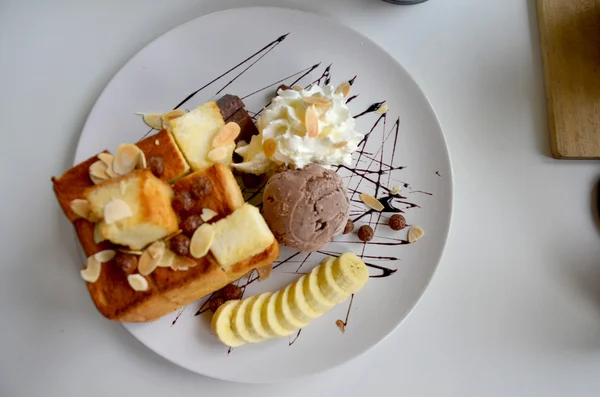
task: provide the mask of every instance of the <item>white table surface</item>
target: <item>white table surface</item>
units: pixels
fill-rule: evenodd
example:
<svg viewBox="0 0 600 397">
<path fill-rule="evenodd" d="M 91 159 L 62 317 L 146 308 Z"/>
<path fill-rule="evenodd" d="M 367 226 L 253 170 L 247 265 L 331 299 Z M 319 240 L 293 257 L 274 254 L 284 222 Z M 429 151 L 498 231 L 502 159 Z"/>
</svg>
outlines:
<svg viewBox="0 0 600 397">
<path fill-rule="evenodd" d="M 33 1 L 0 1 L 0 173 L 2 177 L 0 295 L 0 395 L 6 396 L 217 395 L 269 396 L 284 392 L 286 396 L 327 395 L 364 396 L 404 395 L 409 396 L 600 396 L 600 232 L 592 217 L 592 191 L 600 176 L 600 162 L 560 161 L 550 158 L 534 0 L 434 0 L 412 7 L 390 5 L 378 0 L 244 0 L 52 1 Z M 71 228 L 59 210 L 51 191 L 50 176 L 60 174 L 71 165 L 75 148 L 84 120 L 105 84 L 134 53 L 163 32 L 199 15 L 243 5 L 282 5 L 331 16 L 374 39 L 405 66 L 430 98 L 444 129 L 454 167 L 456 195 L 452 229 L 444 257 L 427 292 L 407 320 L 386 341 L 351 363 L 316 377 L 282 385 L 243 385 L 211 380 L 176 367 L 145 348 L 121 326 L 98 316 L 78 275 L 77 254 Z"/>
</svg>

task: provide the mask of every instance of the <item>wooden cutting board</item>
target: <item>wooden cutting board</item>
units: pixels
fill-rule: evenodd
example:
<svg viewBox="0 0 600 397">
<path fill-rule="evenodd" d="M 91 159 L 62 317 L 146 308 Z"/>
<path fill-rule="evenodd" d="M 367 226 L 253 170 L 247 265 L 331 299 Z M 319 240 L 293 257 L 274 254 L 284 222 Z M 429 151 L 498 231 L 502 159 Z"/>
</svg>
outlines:
<svg viewBox="0 0 600 397">
<path fill-rule="evenodd" d="M 545 78 L 547 106 L 552 154 L 557 158 L 580 159 L 600 159 L 600 0 L 537 0 L 538 20 Z"/>
</svg>

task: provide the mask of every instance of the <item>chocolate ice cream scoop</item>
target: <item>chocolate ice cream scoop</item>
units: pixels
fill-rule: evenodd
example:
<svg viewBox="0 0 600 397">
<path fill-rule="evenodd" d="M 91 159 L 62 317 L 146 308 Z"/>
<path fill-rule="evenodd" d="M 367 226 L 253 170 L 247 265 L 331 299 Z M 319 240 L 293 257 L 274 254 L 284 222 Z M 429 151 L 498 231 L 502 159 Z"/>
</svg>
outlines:
<svg viewBox="0 0 600 397">
<path fill-rule="evenodd" d="M 349 202 L 345 188 L 341 179 L 336 173 L 317 165 L 311 164 L 302 169 L 286 170 L 271 177 L 265 187 L 263 199 L 264 217 L 279 243 L 288 247 L 307 252 L 317 251 L 329 242 L 334 236 L 343 232 L 349 213 Z"/>
</svg>

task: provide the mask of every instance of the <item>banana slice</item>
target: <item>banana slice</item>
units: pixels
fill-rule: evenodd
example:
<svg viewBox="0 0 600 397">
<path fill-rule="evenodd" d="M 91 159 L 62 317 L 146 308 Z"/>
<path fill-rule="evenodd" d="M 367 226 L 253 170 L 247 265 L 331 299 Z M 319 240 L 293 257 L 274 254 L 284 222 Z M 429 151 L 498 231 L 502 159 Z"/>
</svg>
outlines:
<svg viewBox="0 0 600 397">
<path fill-rule="evenodd" d="M 286 336 L 294 332 L 294 328 L 289 328 L 280 323 L 277 314 L 277 302 L 279 297 L 283 292 L 283 290 L 280 290 L 269 297 L 266 303 L 263 307 L 261 318 L 261 323 L 267 332 L 278 337 Z"/>
<path fill-rule="evenodd" d="M 329 257 L 321 263 L 317 276 L 319 288 L 324 296 L 329 300 L 335 303 L 340 303 L 346 300 L 350 294 L 341 288 L 337 283 L 332 273 L 332 266 L 335 258 Z"/>
<path fill-rule="evenodd" d="M 234 310 L 240 302 L 239 300 L 230 300 L 220 306 L 213 316 L 211 324 L 212 329 L 217 338 L 224 344 L 231 347 L 237 347 L 245 344 L 245 341 L 236 335 L 234 333 L 231 326 L 231 322 L 232 314 Z"/>
<path fill-rule="evenodd" d="M 308 303 L 303 290 L 304 280 L 308 277 L 305 275 L 293 283 L 290 287 L 288 294 L 288 301 L 291 315 L 301 321 L 307 323 L 318 317 L 324 313 L 324 311 L 315 311 Z"/>
<path fill-rule="evenodd" d="M 264 340 L 254 329 L 246 326 L 246 319 L 249 306 L 252 303 L 256 300 L 257 296 L 249 298 L 244 299 L 234 308 L 231 317 L 231 328 L 234 334 L 239 335 L 240 338 L 247 342 L 255 343 Z"/>
<path fill-rule="evenodd" d="M 331 268 L 333 277 L 338 285 L 347 292 L 351 294 L 358 292 L 364 286 L 368 279 L 369 275 L 367 267 L 361 259 L 353 253 L 349 252 L 343 254 L 334 261 Z"/>
<path fill-rule="evenodd" d="M 312 309 L 318 312 L 324 313 L 333 307 L 335 303 L 326 298 L 320 290 L 318 282 L 318 273 L 322 264 L 316 267 L 309 273 L 303 277 L 303 291 L 307 302 Z"/>
<path fill-rule="evenodd" d="M 289 297 L 290 290 L 293 285 L 289 285 L 283 290 L 282 290 L 277 298 L 276 303 L 277 317 L 279 321 L 284 327 L 295 330 L 303 327 L 307 325 L 309 321 L 304 321 L 296 317 L 293 313 L 298 311 L 297 308 L 292 309 L 290 306 Z"/>
<path fill-rule="evenodd" d="M 254 334 L 264 339 L 276 336 L 264 327 L 261 320 L 263 310 L 265 310 L 268 299 L 274 294 L 270 293 L 264 293 L 252 298 L 252 302 L 250 302 L 246 311 L 246 327 Z"/>
</svg>

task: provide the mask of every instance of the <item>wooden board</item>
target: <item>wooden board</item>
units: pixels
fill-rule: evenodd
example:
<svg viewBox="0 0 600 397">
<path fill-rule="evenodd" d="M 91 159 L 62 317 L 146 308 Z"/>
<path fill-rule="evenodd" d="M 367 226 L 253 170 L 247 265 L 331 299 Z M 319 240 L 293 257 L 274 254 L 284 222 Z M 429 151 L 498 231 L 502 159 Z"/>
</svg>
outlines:
<svg viewBox="0 0 600 397">
<path fill-rule="evenodd" d="M 551 147 L 553 157 L 575 159 L 600 159 L 600 0 L 537 0 L 538 20 L 544 69 Z"/>
</svg>

